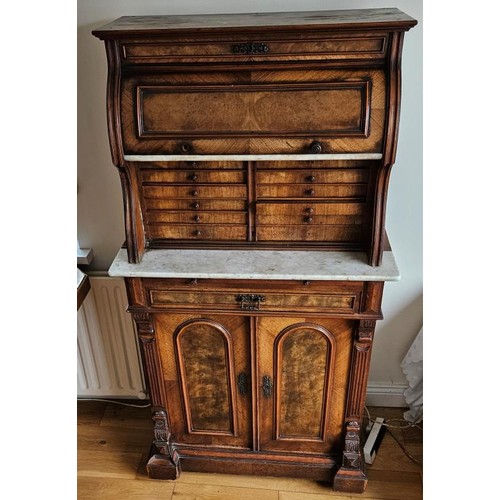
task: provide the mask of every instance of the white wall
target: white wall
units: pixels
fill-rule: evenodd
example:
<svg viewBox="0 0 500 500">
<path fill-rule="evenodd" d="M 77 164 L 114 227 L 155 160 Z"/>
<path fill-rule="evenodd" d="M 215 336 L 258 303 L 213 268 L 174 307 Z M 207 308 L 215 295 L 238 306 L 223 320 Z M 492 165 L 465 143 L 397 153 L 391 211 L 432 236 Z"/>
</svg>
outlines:
<svg viewBox="0 0 500 500">
<path fill-rule="evenodd" d="M 106 65 L 104 44 L 90 34 L 92 30 L 122 15 L 136 15 L 319 10 L 383 7 L 397 7 L 419 21 L 419 25 L 406 34 L 403 55 L 403 92 L 398 154 L 392 173 L 389 191 L 386 226 L 402 275 L 402 282 L 386 284 L 383 306 L 385 318 L 378 326 L 369 383 L 382 384 L 399 384 L 407 382 L 398 365 L 422 325 L 422 3 L 414 0 L 393 0 L 386 2 L 363 0 L 354 3 L 348 0 L 256 0 L 141 0 L 78 0 L 78 236 L 81 247 L 93 247 L 95 257 L 91 270 L 107 270 L 118 249 L 125 240 L 120 182 L 118 174 L 111 161 L 107 137 L 105 107 Z"/>
</svg>

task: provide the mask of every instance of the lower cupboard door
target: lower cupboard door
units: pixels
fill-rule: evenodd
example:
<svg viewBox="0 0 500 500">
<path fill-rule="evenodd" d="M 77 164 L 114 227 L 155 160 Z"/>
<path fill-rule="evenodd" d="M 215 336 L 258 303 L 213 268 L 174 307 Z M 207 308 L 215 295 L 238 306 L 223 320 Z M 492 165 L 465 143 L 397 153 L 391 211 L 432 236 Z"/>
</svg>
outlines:
<svg viewBox="0 0 500 500">
<path fill-rule="evenodd" d="M 155 314 L 155 326 L 162 367 L 162 374 L 166 389 L 169 420 L 174 443 L 226 446 L 234 446 L 246 448 L 251 447 L 251 431 L 252 427 L 250 419 L 251 399 L 251 382 L 249 356 L 249 333 L 248 318 L 237 316 Z"/>
<path fill-rule="evenodd" d="M 260 446 L 261 450 L 327 454 L 342 450 L 342 434 L 348 383 L 354 321 L 340 319 L 293 318 L 258 318 L 257 330 L 259 377 L 259 414 Z"/>
</svg>

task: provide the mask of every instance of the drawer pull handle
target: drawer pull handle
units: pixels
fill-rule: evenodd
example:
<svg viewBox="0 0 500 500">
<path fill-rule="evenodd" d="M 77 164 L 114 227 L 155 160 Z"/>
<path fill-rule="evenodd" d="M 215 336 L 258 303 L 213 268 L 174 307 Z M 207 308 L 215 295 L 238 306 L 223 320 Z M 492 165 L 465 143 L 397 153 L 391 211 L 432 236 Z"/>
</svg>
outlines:
<svg viewBox="0 0 500 500">
<path fill-rule="evenodd" d="M 316 177 L 313 175 L 308 176 L 306 179 L 308 182 L 314 182 L 316 181 Z"/>
<path fill-rule="evenodd" d="M 197 215 L 192 219 L 196 222 L 200 222 L 200 217 Z"/>
<path fill-rule="evenodd" d="M 196 203 L 191 204 L 191 207 L 194 209 L 198 209 L 200 208 L 200 204 L 198 202 L 194 202 Z"/>
<path fill-rule="evenodd" d="M 239 393 L 244 396 L 247 392 L 248 378 L 246 373 L 242 372 L 238 376 L 237 384 Z"/>
<path fill-rule="evenodd" d="M 241 294 L 236 296 L 236 300 L 240 305 L 240 309 L 245 310 L 260 310 L 260 304 L 265 301 L 265 297 L 261 295 L 253 294 Z"/>
<path fill-rule="evenodd" d="M 195 161 L 192 161 L 188 163 L 191 169 L 192 168 L 196 168 L 197 164 Z"/>
<path fill-rule="evenodd" d="M 194 235 L 198 237 L 202 235 L 202 234 L 201 230 L 196 230 L 194 233 Z"/>
<path fill-rule="evenodd" d="M 188 176 L 188 180 L 195 181 L 199 178 L 198 177 L 196 173 L 194 173 Z"/>
<path fill-rule="evenodd" d="M 189 285 L 192 286 L 196 286 L 198 283 L 197 278 L 193 278 L 195 279 L 190 280 Z"/>
<path fill-rule="evenodd" d="M 312 208 L 306 208 L 305 211 L 310 214 L 313 214 L 314 213 L 314 209 Z"/>
<path fill-rule="evenodd" d="M 193 190 L 192 192 L 191 190 L 191 195 L 194 196 L 198 196 L 199 192 L 197 190 Z"/>
<path fill-rule="evenodd" d="M 262 388 L 263 390 L 264 396 L 268 398 L 272 396 L 272 391 L 273 385 L 271 377 L 267 375 L 264 375 L 262 381 L 263 381 Z"/>
<path fill-rule="evenodd" d="M 310 217 L 305 217 L 304 220 L 305 223 L 311 224 L 313 222 L 313 218 L 309 216 Z"/>
<path fill-rule="evenodd" d="M 191 149 L 191 145 L 188 143 L 182 143 L 180 147 L 181 151 L 184 153 L 188 153 Z"/>
<path fill-rule="evenodd" d="M 319 141 L 313 141 L 310 145 L 309 149 L 311 153 L 316 154 L 318 154 L 322 152 L 322 147 Z"/>
<path fill-rule="evenodd" d="M 304 194 L 310 196 L 314 196 L 315 192 L 314 189 L 309 189 L 304 191 Z"/>
<path fill-rule="evenodd" d="M 251 43 L 241 43 L 232 45 L 232 52 L 236 54 L 263 54 L 269 52 L 269 46 L 265 43 L 255 43 L 249 42 Z"/>
</svg>

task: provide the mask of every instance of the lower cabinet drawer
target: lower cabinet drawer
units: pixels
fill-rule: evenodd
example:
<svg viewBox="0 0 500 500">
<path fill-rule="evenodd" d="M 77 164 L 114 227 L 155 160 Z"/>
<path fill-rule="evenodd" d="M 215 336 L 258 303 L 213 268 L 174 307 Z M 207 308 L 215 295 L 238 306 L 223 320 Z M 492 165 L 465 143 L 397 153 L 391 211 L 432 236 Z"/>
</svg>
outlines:
<svg viewBox="0 0 500 500">
<path fill-rule="evenodd" d="M 189 225 L 159 224 L 149 224 L 149 236 L 154 239 L 198 240 L 216 240 L 220 241 L 227 240 L 247 240 L 247 225 L 195 225 L 197 224 Z"/>
<path fill-rule="evenodd" d="M 317 291 L 313 287 L 302 285 L 294 286 L 288 283 L 288 289 L 292 288 L 291 292 L 274 287 L 270 289 L 265 287 L 261 288 L 255 285 L 246 288 L 243 283 L 240 288 L 236 287 L 232 290 L 224 289 L 224 285 L 212 289 L 202 290 L 203 286 L 179 286 L 166 284 L 162 286 L 150 280 L 146 280 L 146 297 L 150 307 L 164 309 L 194 309 L 284 312 L 288 311 L 354 313 L 359 311 L 363 286 L 357 283 L 338 285 L 337 289 L 329 290 L 320 284 Z M 300 292 L 293 289 L 301 289 Z"/>
<path fill-rule="evenodd" d="M 144 204 L 147 211 L 152 210 L 190 210 L 195 211 L 199 210 L 210 211 L 239 211 L 247 209 L 247 200 L 229 199 L 222 200 L 216 199 L 174 199 L 154 198 L 144 199 Z"/>
<path fill-rule="evenodd" d="M 247 195 L 247 189 L 245 185 L 217 185 L 213 186 L 207 185 L 177 185 L 173 186 L 153 185 L 148 185 L 143 187 L 143 193 L 145 198 L 189 198 L 193 199 L 200 198 L 242 198 L 246 199 Z"/>
</svg>

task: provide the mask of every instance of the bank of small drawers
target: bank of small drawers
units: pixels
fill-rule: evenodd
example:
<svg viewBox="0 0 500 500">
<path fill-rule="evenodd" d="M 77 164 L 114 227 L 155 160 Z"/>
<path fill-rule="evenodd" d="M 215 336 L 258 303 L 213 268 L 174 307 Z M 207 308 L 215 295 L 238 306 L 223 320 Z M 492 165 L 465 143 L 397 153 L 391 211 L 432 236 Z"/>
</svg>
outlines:
<svg viewBox="0 0 500 500">
<path fill-rule="evenodd" d="M 150 243 L 157 240 L 215 242 L 286 242 L 292 244 L 300 242 L 334 242 L 338 244 L 360 245 L 366 218 L 372 164 L 368 161 L 348 162 L 307 161 L 287 162 L 202 162 L 172 162 L 136 163 L 139 174 L 145 223 Z"/>
<path fill-rule="evenodd" d="M 245 241 L 248 235 L 247 186 L 247 173 L 242 162 L 170 162 L 141 165 L 140 173 L 149 240 L 156 240 Z"/>
</svg>

